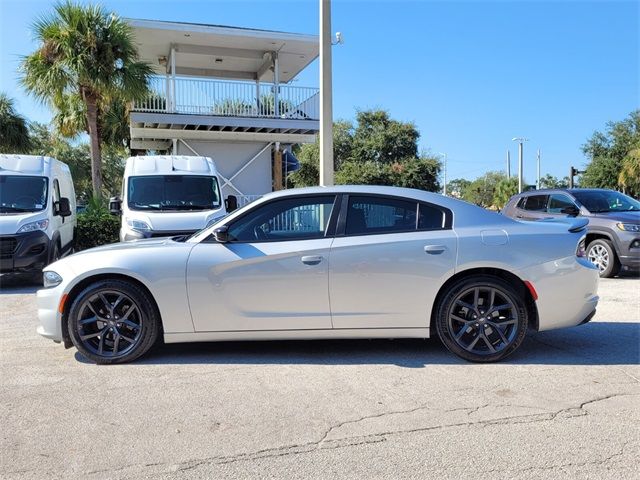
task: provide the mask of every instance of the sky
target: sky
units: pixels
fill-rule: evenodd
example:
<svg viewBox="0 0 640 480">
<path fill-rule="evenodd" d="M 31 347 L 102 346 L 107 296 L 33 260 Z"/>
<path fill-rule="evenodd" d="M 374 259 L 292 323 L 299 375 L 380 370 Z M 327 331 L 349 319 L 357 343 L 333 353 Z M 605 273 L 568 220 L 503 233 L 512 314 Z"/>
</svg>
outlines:
<svg viewBox="0 0 640 480">
<path fill-rule="evenodd" d="M 448 179 L 459 178 L 473 179 L 489 170 L 505 170 L 507 149 L 511 152 L 512 173 L 517 171 L 517 147 L 512 137 L 528 137 L 524 150 L 524 175 L 529 184 L 536 181 L 536 149 L 541 149 L 541 175 L 567 176 L 570 165 L 583 167 L 586 162 L 580 147 L 595 130 L 604 130 L 608 121 L 624 119 L 633 109 L 640 108 L 640 1 L 474 1 L 332 0 L 332 29 L 343 33 L 344 43 L 333 48 L 334 119 L 353 119 L 357 109 L 382 108 L 397 120 L 414 122 L 420 133 L 420 150 L 447 154 Z M 227 0 L 105 0 L 101 4 L 125 17 L 205 23 L 318 34 L 318 0 L 261 1 Z M 35 49 L 30 27 L 35 19 L 52 8 L 52 0 L 0 0 L 0 88 L 16 100 L 18 111 L 30 120 L 48 121 L 52 115 L 48 108 L 28 97 L 19 86 L 17 69 L 21 58 Z M 317 60 L 300 75 L 296 85 L 318 87 L 318 64 Z"/>
</svg>

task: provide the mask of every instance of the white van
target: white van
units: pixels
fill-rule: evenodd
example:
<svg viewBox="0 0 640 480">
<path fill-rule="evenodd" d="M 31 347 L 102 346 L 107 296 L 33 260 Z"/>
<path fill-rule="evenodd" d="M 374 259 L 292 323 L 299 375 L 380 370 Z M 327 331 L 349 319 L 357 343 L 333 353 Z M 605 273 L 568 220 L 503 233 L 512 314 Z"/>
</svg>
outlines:
<svg viewBox="0 0 640 480">
<path fill-rule="evenodd" d="M 164 237 L 191 234 L 215 222 L 237 207 L 237 199 L 233 196 L 229 196 L 226 202 L 222 200 L 218 176 L 212 159 L 198 156 L 138 156 L 127 159 L 124 174 L 121 198 L 113 197 L 110 202 L 110 211 L 115 214 L 122 214 L 122 222 L 119 240 L 124 241 L 155 237 Z"/>
<path fill-rule="evenodd" d="M 0 273 L 30 273 L 39 274 L 45 266 L 73 250 L 76 222 L 76 199 L 70 171 L 67 165 L 53 158 L 40 156 L 0 154 Z"/>
</svg>

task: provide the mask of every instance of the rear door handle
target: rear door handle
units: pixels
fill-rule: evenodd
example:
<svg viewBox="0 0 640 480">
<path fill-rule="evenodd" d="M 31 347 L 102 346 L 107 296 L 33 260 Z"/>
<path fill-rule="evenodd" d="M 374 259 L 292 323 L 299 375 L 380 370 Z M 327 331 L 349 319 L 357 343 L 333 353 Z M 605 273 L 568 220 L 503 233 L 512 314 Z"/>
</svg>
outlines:
<svg viewBox="0 0 640 480">
<path fill-rule="evenodd" d="M 303 263 L 307 265 L 315 265 L 319 264 L 323 260 L 323 256 L 305 256 L 301 257 L 302 264 Z"/>
<path fill-rule="evenodd" d="M 424 248 L 425 253 L 433 255 L 440 254 L 444 252 L 446 248 L 444 245 L 426 245 Z"/>
</svg>

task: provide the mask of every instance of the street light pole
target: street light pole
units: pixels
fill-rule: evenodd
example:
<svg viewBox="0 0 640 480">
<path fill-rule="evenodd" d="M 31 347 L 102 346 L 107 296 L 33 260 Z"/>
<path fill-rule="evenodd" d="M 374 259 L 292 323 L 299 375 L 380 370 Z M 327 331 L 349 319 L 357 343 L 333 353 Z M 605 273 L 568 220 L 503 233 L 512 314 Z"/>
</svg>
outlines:
<svg viewBox="0 0 640 480">
<path fill-rule="evenodd" d="M 332 186 L 334 182 L 333 139 L 332 91 L 332 45 L 331 22 L 331 0 L 320 0 L 320 38 L 319 53 L 320 61 L 320 145 L 319 153 L 320 157 L 320 186 Z"/>
<path fill-rule="evenodd" d="M 523 137 L 514 137 L 511 141 L 517 141 L 519 145 L 518 146 L 518 192 L 522 194 L 523 188 L 523 146 L 524 142 L 528 141 L 528 139 Z"/>
<path fill-rule="evenodd" d="M 541 152 L 539 148 L 537 151 L 537 180 L 536 187 L 539 191 L 540 187 L 540 181 L 541 161 Z"/>
<path fill-rule="evenodd" d="M 447 154 L 445 153 L 439 153 L 437 154 L 443 157 L 443 178 L 444 182 L 443 191 L 443 195 L 446 196 L 447 194 Z"/>
<path fill-rule="evenodd" d="M 511 169 L 510 156 L 510 152 L 511 151 L 507 150 L 506 160 L 507 168 L 507 178 L 510 179 L 511 177 Z"/>
</svg>

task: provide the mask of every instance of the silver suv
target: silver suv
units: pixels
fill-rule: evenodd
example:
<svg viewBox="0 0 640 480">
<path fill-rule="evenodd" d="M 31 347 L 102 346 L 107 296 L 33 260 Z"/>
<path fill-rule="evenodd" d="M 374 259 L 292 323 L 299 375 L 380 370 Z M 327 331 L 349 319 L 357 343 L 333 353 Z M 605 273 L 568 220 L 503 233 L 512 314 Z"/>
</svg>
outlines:
<svg viewBox="0 0 640 480">
<path fill-rule="evenodd" d="M 565 216 L 583 216 L 589 218 L 589 222 L 586 240 L 587 257 L 599 267 L 601 277 L 612 277 L 623 271 L 640 271 L 640 202 L 617 191 L 601 189 L 549 189 L 524 192 L 512 197 L 501 212 L 514 219 L 535 220 Z"/>
</svg>

